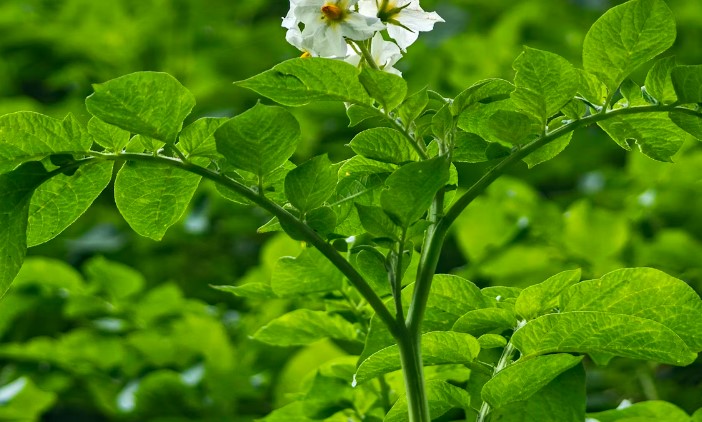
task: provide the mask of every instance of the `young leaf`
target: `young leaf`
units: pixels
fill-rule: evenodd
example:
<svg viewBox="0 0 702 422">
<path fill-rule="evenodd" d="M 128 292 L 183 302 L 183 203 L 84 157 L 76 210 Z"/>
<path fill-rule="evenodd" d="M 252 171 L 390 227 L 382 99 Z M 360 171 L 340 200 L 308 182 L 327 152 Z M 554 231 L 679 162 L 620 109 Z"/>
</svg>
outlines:
<svg viewBox="0 0 702 422">
<path fill-rule="evenodd" d="M 357 329 L 349 322 L 338 315 L 325 312 L 306 309 L 298 309 L 275 319 L 257 331 L 252 337 L 257 340 L 271 345 L 282 346 L 305 345 L 326 338 L 345 340 L 355 340 L 357 336 Z"/>
<path fill-rule="evenodd" d="M 312 102 L 325 101 L 343 101 L 356 104 L 365 105 L 370 105 L 370 98 L 359 80 L 360 70 L 354 66 L 339 60 L 323 58 L 298 58 L 283 62 L 260 74 L 240 82 L 235 82 L 239 86 L 252 90 L 283 105 L 292 106 L 301 106 Z"/>
<path fill-rule="evenodd" d="M 673 86 L 680 102 L 684 104 L 691 103 L 702 103 L 702 65 L 697 65 L 693 66 L 677 66 L 672 69 L 671 74 Z"/>
<path fill-rule="evenodd" d="M 619 421 L 624 422 L 628 421 L 637 422 L 655 422 L 659 421 L 674 422 L 690 422 L 690 417 L 683 410 L 671 403 L 657 400 L 653 400 L 633 404 L 631 406 L 594 413 L 588 414 L 588 418 L 592 418 L 602 422 L 615 422 Z"/>
<path fill-rule="evenodd" d="M 13 280 L 21 268 L 27 250 L 26 233 L 30 200 L 34 191 L 47 177 L 45 168 L 39 162 L 31 162 L 21 166 L 12 172 L 0 175 L 0 231 L 0 297 L 4 296 Z"/>
<path fill-rule="evenodd" d="M 477 340 L 472 336 L 467 334 L 451 332 L 434 331 L 423 334 L 421 338 L 423 364 L 426 366 L 459 363 L 458 364 L 470 363 L 477 357 L 480 350 L 480 346 Z M 377 352 L 360 362 L 355 375 L 355 381 L 360 384 L 373 379 L 381 375 L 401 369 L 400 354 L 398 345 L 392 345 Z"/>
<path fill-rule="evenodd" d="M 457 320 L 451 330 L 465 333 L 469 333 L 475 335 L 480 335 L 494 330 L 501 331 L 514 328 L 517 324 L 517 319 L 515 314 L 512 310 L 500 308 L 487 308 L 469 311 Z"/>
<path fill-rule="evenodd" d="M 602 353 L 681 366 L 688 365 L 694 361 L 697 355 L 690 350 L 680 337 L 667 327 L 652 320 L 628 315 L 603 312 L 581 311 L 545 315 L 529 322 L 523 327 L 515 332 L 512 338 L 513 343 L 526 358 L 554 352 L 595 353 Z"/>
<path fill-rule="evenodd" d="M 516 89 L 511 96 L 517 107 L 538 117 L 544 125 L 548 118 L 556 113 L 575 96 L 579 85 L 579 77 L 572 65 L 565 59 L 553 53 L 526 47 L 524 51 L 515 61 L 513 67 L 516 72 L 514 81 Z"/>
<path fill-rule="evenodd" d="M 172 76 L 166 73 L 156 72 L 136 72 L 113 79 L 101 84 L 93 84 L 94 92 L 86 100 L 86 107 L 91 114 L 101 120 L 130 132 L 154 138 L 166 143 L 173 144 L 182 127 L 183 122 L 195 105 L 194 96 Z"/>
<path fill-rule="evenodd" d="M 381 117 L 385 117 L 384 116 L 381 111 L 375 108 L 366 106 L 362 106 L 354 104 L 350 104 L 346 110 L 347 117 L 349 118 L 349 127 L 355 126 L 368 119 Z"/>
<path fill-rule="evenodd" d="M 687 135 L 668 118 L 668 113 L 659 112 L 634 115 L 622 115 L 599 122 L 598 125 L 618 144 L 627 151 L 631 149 L 628 140 L 632 139 L 636 140 L 636 144 L 643 154 L 655 160 L 667 162 L 672 162 L 672 157 L 682 146 Z"/>
<path fill-rule="evenodd" d="M 418 161 L 419 157 L 414 148 L 410 145 L 410 141 L 395 129 L 379 127 L 366 130 L 360 133 L 353 138 L 349 145 L 353 151 L 360 155 L 370 159 L 388 163 L 401 164 L 412 161 Z"/>
<path fill-rule="evenodd" d="M 645 82 L 646 91 L 654 97 L 659 103 L 666 104 L 671 104 L 677 102 L 677 97 L 671 75 L 671 71 L 676 65 L 675 56 L 671 56 L 658 59 L 648 73 Z"/>
<path fill-rule="evenodd" d="M 544 313 L 549 313 L 558 306 L 560 294 L 569 287 L 580 281 L 581 273 L 580 269 L 561 272 L 553 276 L 541 283 L 527 287 L 520 294 L 515 304 L 515 311 L 523 318 L 527 320 L 533 319 Z"/>
<path fill-rule="evenodd" d="M 381 202 L 383 209 L 396 219 L 397 223 L 406 228 L 421 217 L 430 206 L 434 196 L 445 184 L 449 178 L 449 166 L 444 157 L 437 157 L 430 160 L 407 164 L 403 166 L 388 177 L 386 181 L 387 189 L 381 193 Z"/>
<path fill-rule="evenodd" d="M 271 280 L 271 287 L 276 295 L 283 297 L 335 290 L 341 288 L 342 276 L 341 272 L 315 249 L 307 248 L 296 258 L 288 257 L 280 258 L 274 268 Z"/>
<path fill-rule="evenodd" d="M 303 213 L 320 206 L 334 193 L 337 183 L 337 173 L 332 163 L 326 155 L 320 155 L 309 160 L 289 172 L 285 178 L 285 193 L 291 204 Z"/>
<path fill-rule="evenodd" d="M 636 316 L 652 320 L 664 325 L 673 331 L 695 352 L 702 351 L 702 301 L 694 289 L 685 282 L 653 268 L 627 268 L 613 271 L 595 280 L 589 280 L 573 285 L 561 297 L 561 312 L 586 311 L 597 311 Z"/>
<path fill-rule="evenodd" d="M 376 100 L 386 112 L 394 111 L 403 101 L 407 93 L 407 83 L 402 77 L 380 70 L 376 70 L 364 67 L 359 76 L 360 81 L 370 96 Z"/>
<path fill-rule="evenodd" d="M 597 76 L 608 88 L 610 92 L 614 92 L 622 81 L 641 65 L 647 62 L 671 47 L 676 37 L 675 16 L 663 0 L 631 0 L 608 11 L 595 22 L 585 37 L 583 49 L 583 65 L 585 70 Z"/>
<path fill-rule="evenodd" d="M 218 152 L 226 158 L 227 162 L 236 167 L 253 173 L 260 178 L 268 174 L 285 163 L 295 151 L 300 137 L 300 129 L 299 124 L 292 114 L 280 107 L 263 105 L 259 104 L 222 124 L 214 133 Z"/>
<path fill-rule="evenodd" d="M 499 372 L 485 384 L 482 390 L 482 398 L 494 408 L 500 408 L 512 403 L 526 400 L 550 383 L 554 379 L 564 372 L 582 362 L 583 356 L 574 356 L 567 354 L 553 354 L 551 355 L 538 356 L 532 359 L 518 361 Z"/>
<path fill-rule="evenodd" d="M 478 341 L 481 347 L 481 350 L 487 349 L 502 348 L 506 346 L 507 342 L 506 338 L 500 335 L 496 334 L 484 334 L 479 337 Z"/>
<path fill-rule="evenodd" d="M 55 176 L 37 188 L 30 202 L 27 236 L 27 245 L 31 247 L 45 242 L 52 239 L 69 226 L 88 209 L 93 202 L 111 181 L 112 175 L 113 162 L 99 162 L 81 166 L 74 175 L 68 176 L 63 174 Z"/>
<path fill-rule="evenodd" d="M 156 240 L 161 240 L 168 228 L 180 220 L 187 208 L 199 184 L 201 177 L 166 165 L 135 162 L 126 162 L 118 173 L 114 184 L 115 202 L 119 211 L 135 232 L 143 236 Z"/>
<path fill-rule="evenodd" d="M 214 134 L 219 127 L 229 119 L 223 118 L 213 118 L 206 117 L 197 120 L 184 128 L 178 138 L 178 142 L 177 147 L 189 158 L 195 156 L 209 157 L 214 158 L 218 157 L 217 149 Z"/>
<path fill-rule="evenodd" d="M 388 238 L 395 241 L 399 240 L 400 233 L 400 229 L 384 211 L 382 208 L 373 206 L 366 206 L 356 203 L 355 205 L 358 211 L 359 217 L 364 229 L 373 236 Z"/>
<path fill-rule="evenodd" d="M 423 112 L 427 105 L 429 100 L 426 87 L 407 97 L 400 107 L 398 111 L 400 118 L 405 125 L 407 125 L 417 119 Z"/>
<path fill-rule="evenodd" d="M 29 161 L 40 160 L 49 155 L 53 154 L 68 153 L 86 151 L 90 148 L 91 142 L 82 137 L 72 137 L 65 129 L 62 121 L 34 112 L 17 112 L 0 116 L 0 175 L 16 168 L 19 164 Z"/>
<path fill-rule="evenodd" d="M 442 380 L 431 380 L 426 382 L 426 389 L 427 399 L 429 403 L 429 411 L 433 418 L 438 418 L 453 408 L 465 409 L 466 410 L 470 409 L 470 396 L 463 388 L 457 387 Z M 399 398 L 385 417 L 384 422 L 405 422 L 409 420 L 406 398 L 404 395 Z"/>
<path fill-rule="evenodd" d="M 376 293 L 382 297 L 391 293 L 387 270 L 386 271 L 384 255 L 377 251 L 361 250 L 356 256 L 355 266 L 368 282 Z"/>
</svg>

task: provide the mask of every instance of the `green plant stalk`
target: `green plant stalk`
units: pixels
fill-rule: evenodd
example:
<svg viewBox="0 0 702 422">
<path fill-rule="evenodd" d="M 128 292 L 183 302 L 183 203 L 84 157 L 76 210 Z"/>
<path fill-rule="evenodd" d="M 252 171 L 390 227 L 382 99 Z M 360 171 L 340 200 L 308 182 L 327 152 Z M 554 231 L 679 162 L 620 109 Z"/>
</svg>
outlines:
<svg viewBox="0 0 702 422">
<path fill-rule="evenodd" d="M 421 338 L 420 333 L 404 327 L 401 335 L 397 338 L 405 387 L 409 418 L 409 422 L 430 422 L 431 420 L 426 392 L 421 351 Z"/>
<path fill-rule="evenodd" d="M 510 365 L 512 357 L 514 353 L 515 349 L 511 342 L 508 343 L 503 350 L 503 352 L 496 366 L 495 367 L 492 376 L 494 377 L 498 373 Z M 477 417 L 476 422 L 486 422 L 491 409 L 490 404 L 483 400 L 479 413 Z"/>
</svg>

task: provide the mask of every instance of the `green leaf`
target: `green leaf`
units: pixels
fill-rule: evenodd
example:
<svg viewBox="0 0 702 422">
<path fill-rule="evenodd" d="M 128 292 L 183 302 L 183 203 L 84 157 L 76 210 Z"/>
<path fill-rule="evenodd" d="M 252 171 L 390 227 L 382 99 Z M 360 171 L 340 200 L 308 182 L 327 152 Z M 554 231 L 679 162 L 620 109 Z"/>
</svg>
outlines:
<svg viewBox="0 0 702 422">
<path fill-rule="evenodd" d="M 622 81 L 640 66 L 671 47 L 676 37 L 675 16 L 663 0 L 632 0 L 609 10 L 595 22 L 585 37 L 583 51 L 583 65 L 585 69 L 598 77 L 608 87 L 610 92 L 614 92 Z"/>
<path fill-rule="evenodd" d="M 346 108 L 346 113 L 349 119 L 349 127 L 355 126 L 368 119 L 375 118 L 379 118 L 384 117 L 381 111 L 373 107 L 351 104 Z"/>
<path fill-rule="evenodd" d="M 656 422 L 660 421 L 673 422 L 690 422 L 690 417 L 683 410 L 671 403 L 657 400 L 639 402 L 620 409 L 615 409 L 594 413 L 588 414 L 588 418 L 592 418 L 602 422 Z"/>
<path fill-rule="evenodd" d="M 684 104 L 691 103 L 702 103 L 702 65 L 696 65 L 692 66 L 677 66 L 673 68 L 671 72 L 672 82 L 680 103 Z"/>
<path fill-rule="evenodd" d="M 675 56 L 669 56 L 657 60 L 649 71 L 646 78 L 645 83 L 646 91 L 656 99 L 659 103 L 666 104 L 671 104 L 677 102 L 677 97 L 671 76 L 671 72 L 676 65 Z"/>
<path fill-rule="evenodd" d="M 325 237 L 334 231 L 337 224 L 337 218 L 335 212 L 328 206 L 323 206 L 310 210 L 306 215 L 304 221 L 307 225 L 321 236 Z"/>
<path fill-rule="evenodd" d="M 365 67 L 362 70 L 359 76 L 360 81 L 370 96 L 376 100 L 386 112 L 394 111 L 403 101 L 407 94 L 407 83 L 402 77 L 386 72 Z"/>
<path fill-rule="evenodd" d="M 457 387 L 442 380 L 431 380 L 426 382 L 426 392 L 429 405 L 429 412 L 433 418 L 438 418 L 453 408 L 465 409 L 466 410 L 470 409 L 470 395 L 463 388 Z M 405 422 L 409 420 L 406 398 L 403 394 L 396 402 L 383 420 L 383 422 Z"/>
<path fill-rule="evenodd" d="M 71 176 L 61 174 L 53 177 L 37 188 L 30 202 L 27 236 L 27 245 L 31 247 L 45 242 L 52 239 L 69 226 L 88 209 L 93 202 L 111 181 L 112 175 L 113 162 L 99 162 L 87 164 L 81 167 Z"/>
<path fill-rule="evenodd" d="M 596 311 L 630 315 L 655 321 L 667 327 L 677 334 L 688 346 L 694 352 L 702 351 L 702 301 L 694 289 L 685 282 L 653 268 L 628 268 L 613 271 L 598 279 L 581 282 L 569 288 L 561 297 L 561 312 L 586 311 Z"/>
<path fill-rule="evenodd" d="M 681 338 L 666 326 L 652 320 L 628 315 L 603 312 L 580 311 L 545 315 L 529 322 L 523 327 L 515 332 L 512 338 L 513 343 L 525 357 L 557 352 L 576 353 L 603 353 L 635 359 L 641 359 L 681 366 L 689 365 L 695 360 L 696 354 L 690 351 Z"/>
<path fill-rule="evenodd" d="M 57 394 L 53 392 L 48 392 L 36 386 L 34 382 L 27 376 L 23 376 L 1 387 L 4 393 L 3 404 L 0 408 L 0 419 L 7 421 L 36 421 L 40 420 L 42 415 L 52 409 L 57 401 Z M 7 394 L 13 392 L 16 394 Z"/>
<path fill-rule="evenodd" d="M 513 67 L 516 72 L 515 81 L 516 90 L 510 95 L 517 107 L 534 115 L 544 124 L 550 116 L 554 115 L 574 97 L 578 89 L 579 83 L 579 77 L 572 65 L 565 59 L 553 53 L 526 47 L 524 51 L 515 61 Z"/>
<path fill-rule="evenodd" d="M 222 124 L 215 132 L 215 138 L 218 152 L 224 156 L 231 165 L 255 174 L 260 178 L 268 174 L 285 163 L 295 151 L 300 137 L 300 129 L 299 124 L 292 114 L 280 107 L 259 104 Z"/>
<path fill-rule="evenodd" d="M 515 313 L 509 309 L 497 308 L 486 308 L 469 311 L 458 319 L 453 326 L 451 330 L 465 333 L 469 333 L 475 335 L 479 335 L 496 330 L 500 332 L 509 329 L 516 327 L 517 323 L 517 319 Z"/>
<path fill-rule="evenodd" d="M 287 257 L 280 258 L 274 268 L 271 281 L 271 287 L 276 295 L 283 297 L 335 290 L 341 289 L 342 273 L 316 249 L 306 248 L 297 258 Z"/>
<path fill-rule="evenodd" d="M 478 339 L 479 345 L 480 343 L 481 350 L 486 349 L 502 348 L 506 346 L 507 342 L 506 338 L 500 335 L 496 334 L 482 334 Z"/>
<path fill-rule="evenodd" d="M 538 356 L 532 359 L 518 361 L 502 370 L 486 383 L 482 390 L 482 398 L 494 408 L 500 408 L 512 403 L 526 400 L 543 388 L 562 373 L 582 362 L 583 356 L 574 356 L 567 354 L 554 354 L 552 355 Z"/>
<path fill-rule="evenodd" d="M 626 216 L 608 211 L 600 208 L 594 208 L 587 200 L 582 200 L 573 204 L 564 215 L 563 242 L 565 247 L 573 254 L 593 262 L 599 262 L 620 252 L 629 239 L 629 225 Z"/>
<path fill-rule="evenodd" d="M 434 331 L 423 334 L 421 338 L 423 364 L 427 366 L 458 363 L 463 364 L 472 362 L 478 355 L 480 351 L 480 345 L 475 337 L 467 334 L 445 331 Z M 361 384 L 384 374 L 401 369 L 399 346 L 395 344 L 378 351 L 359 363 L 354 379 L 357 383 Z"/>
<path fill-rule="evenodd" d="M 581 269 L 562 272 L 553 276 L 541 283 L 527 287 L 520 294 L 515 304 L 515 311 L 523 318 L 527 320 L 533 319 L 545 313 L 551 313 L 554 308 L 558 307 L 559 302 L 559 298 L 562 292 L 579 281 L 581 276 Z"/>
<path fill-rule="evenodd" d="M 164 164 L 159 164 L 135 162 L 126 162 L 118 173 L 114 184 L 115 202 L 119 211 L 135 232 L 143 236 L 156 240 L 161 240 L 169 227 L 178 222 L 185 212 L 199 184 L 201 177 Z"/>
<path fill-rule="evenodd" d="M 49 155 L 87 151 L 92 144 L 83 137 L 72 137 L 65 129 L 62 121 L 35 112 L 17 112 L 0 116 L 0 174 L 13 170 L 20 164 L 24 162 L 40 160 Z"/>
<path fill-rule="evenodd" d="M 47 177 L 47 173 L 44 167 L 38 162 L 31 162 L 21 166 L 12 172 L 0 175 L 0 232 L 0 298 L 6 293 L 10 285 L 19 271 L 25 258 L 27 246 L 27 239 L 26 235 L 30 202 L 33 192 Z"/>
<path fill-rule="evenodd" d="M 229 119 L 223 118 L 210 118 L 206 117 L 197 120 L 184 128 L 178 138 L 178 142 L 177 146 L 188 158 L 196 156 L 215 158 L 219 156 L 214 135 L 217 129 Z"/>
<path fill-rule="evenodd" d="M 286 161 L 283 165 L 275 169 L 264 178 L 263 183 L 263 192 L 267 198 L 281 205 L 287 202 L 284 190 L 284 181 L 287 174 L 296 167 L 292 162 Z M 240 183 L 246 187 L 254 191 L 258 191 L 258 178 L 255 174 L 241 170 L 235 171 L 229 166 L 225 164 L 223 171 L 225 175 Z M 253 203 L 237 192 L 220 184 L 216 184 L 216 188 L 219 193 L 227 199 L 236 203 L 248 205 Z"/>
<path fill-rule="evenodd" d="M 98 286 L 100 290 L 107 292 L 111 299 L 125 299 L 142 291 L 143 288 L 146 283 L 143 276 L 138 272 L 132 268 L 119 263 L 110 261 L 102 257 L 96 257 L 87 262 L 84 267 L 84 272 L 89 281 L 94 286 Z"/>
<path fill-rule="evenodd" d="M 564 150 L 569 145 L 573 135 L 573 131 L 569 131 L 549 143 L 526 156 L 523 160 L 528 166 L 530 169 L 537 165 L 545 162 L 554 158 Z M 553 130 L 569 120 L 565 118 L 557 118 L 555 122 L 551 122 L 549 129 Z"/>
<path fill-rule="evenodd" d="M 603 83 L 593 74 L 581 69 L 576 69 L 579 75 L 579 84 L 578 93 L 584 98 L 596 106 L 603 106 L 608 97 L 608 87 Z"/>
<path fill-rule="evenodd" d="M 702 408 L 701 408 L 694 412 L 694 414 L 692 415 L 692 419 L 691 422 L 702 422 Z"/>
<path fill-rule="evenodd" d="M 358 154 L 372 160 L 389 163 L 400 164 L 412 161 L 419 161 L 419 156 L 408 140 L 398 131 L 394 129 L 381 127 L 366 130 L 355 136 L 349 144 L 352 150 Z"/>
<path fill-rule="evenodd" d="M 435 137 L 445 143 L 452 132 L 454 128 L 454 120 L 448 105 L 444 105 L 432 116 L 432 132 Z"/>
<path fill-rule="evenodd" d="M 522 144 L 528 141 L 540 132 L 538 124 L 529 116 L 523 113 L 509 110 L 498 110 L 489 116 L 488 127 L 491 133 L 494 137 L 507 144 L 514 145 Z"/>
<path fill-rule="evenodd" d="M 508 156 L 511 150 L 499 144 L 487 142 L 476 134 L 458 131 L 454 139 L 454 147 L 452 159 L 455 162 L 480 163 Z"/>
<path fill-rule="evenodd" d="M 526 400 L 512 403 L 491 412 L 491 419 L 502 422 L 582 422 L 585 418 L 586 399 L 585 388 L 585 372 L 581 364 L 572 368 L 561 374 L 551 382 Z"/>
<path fill-rule="evenodd" d="M 121 152 L 126 147 L 130 140 L 131 136 L 130 132 L 115 126 L 106 123 L 96 117 L 92 117 L 88 123 L 87 130 L 94 137 L 95 142 L 107 150 L 113 152 Z"/>
<path fill-rule="evenodd" d="M 236 83 L 237 85 L 254 91 L 283 105 L 292 106 L 299 106 L 318 101 L 343 101 L 363 105 L 370 105 L 370 98 L 359 80 L 360 70 L 354 66 L 339 60 L 322 58 L 298 58 L 286 61 L 275 66 L 271 69 L 253 77 Z"/>
<path fill-rule="evenodd" d="M 381 202 L 383 209 L 396 219 L 397 223 L 406 228 L 421 217 L 431 205 L 434 195 L 443 187 L 449 178 L 449 169 L 445 157 L 437 157 L 430 160 L 407 164 L 390 175 L 386 181 L 387 189 L 381 193 Z"/>
<path fill-rule="evenodd" d="M 355 267 L 363 276 L 377 294 L 382 297 L 391 293 L 387 270 L 386 270 L 384 257 L 379 251 L 361 250 L 355 257 Z"/>
<path fill-rule="evenodd" d="M 268 299 L 275 298 L 276 296 L 271 289 L 270 284 L 264 283 L 258 283 L 250 282 L 238 286 L 220 285 L 212 285 L 211 287 L 217 290 L 233 294 L 239 297 L 258 299 Z"/>
<path fill-rule="evenodd" d="M 337 183 L 337 174 L 332 163 L 326 155 L 320 155 L 309 160 L 289 172 L 285 178 L 285 193 L 291 204 L 303 213 L 320 206 L 334 193 Z"/>
<path fill-rule="evenodd" d="M 353 175 L 356 176 L 378 174 L 388 174 L 397 170 L 398 166 L 393 164 L 376 161 L 360 156 L 355 156 L 343 162 L 339 170 L 340 179 Z"/>
<path fill-rule="evenodd" d="M 401 120 L 406 126 L 421 116 L 429 101 L 428 95 L 426 86 L 424 88 L 406 98 L 403 102 L 398 111 Z"/>
<path fill-rule="evenodd" d="M 361 223 L 364 229 L 369 233 L 374 236 L 382 238 L 388 238 L 398 242 L 400 234 L 400 229 L 385 212 L 382 208 L 373 206 L 365 206 L 357 203 L 355 205 L 358 212 Z"/>
<path fill-rule="evenodd" d="M 354 340 L 357 336 L 356 328 L 348 321 L 338 315 L 325 312 L 306 309 L 298 309 L 275 319 L 258 330 L 252 337 L 257 340 L 272 345 L 283 346 L 306 345 L 325 338 L 330 338 L 344 340 Z"/>
<path fill-rule="evenodd" d="M 697 139 L 702 141 L 702 116 L 695 116 L 684 113 L 678 112 L 669 112 L 669 118 L 680 128 Z"/>
<path fill-rule="evenodd" d="M 166 73 L 156 72 L 136 72 L 113 79 L 101 84 L 93 84 L 94 92 L 86 100 L 86 107 L 91 114 L 104 122 L 114 125 L 132 133 L 148 136 L 170 144 L 174 143 L 178 134 L 182 128 L 183 122 L 190 113 L 195 104 L 194 96 L 172 76 Z"/>
<path fill-rule="evenodd" d="M 460 115 L 467 108 L 477 103 L 481 103 L 485 104 L 503 100 L 510 97 L 510 93 L 514 91 L 514 85 L 508 81 L 501 79 L 487 79 L 477 82 L 456 96 L 450 106 L 450 109 L 453 115 Z"/>
</svg>

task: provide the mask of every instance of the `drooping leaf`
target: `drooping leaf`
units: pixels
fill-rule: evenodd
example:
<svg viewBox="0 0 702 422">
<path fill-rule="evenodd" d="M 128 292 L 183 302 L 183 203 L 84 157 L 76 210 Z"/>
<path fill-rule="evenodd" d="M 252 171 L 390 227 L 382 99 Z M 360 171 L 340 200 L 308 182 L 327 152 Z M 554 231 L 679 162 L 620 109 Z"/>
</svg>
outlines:
<svg viewBox="0 0 702 422">
<path fill-rule="evenodd" d="M 402 77 L 380 70 L 370 69 L 372 68 L 363 68 L 359 76 L 359 80 L 370 96 L 376 100 L 380 104 L 382 108 L 388 112 L 395 110 L 403 101 L 407 93 L 407 83 Z"/>
<path fill-rule="evenodd" d="M 45 242 L 54 238 L 70 225 L 89 208 L 93 202 L 109 183 L 112 177 L 113 162 L 98 162 L 82 166 L 71 176 L 61 174 L 53 177 L 37 188 L 30 202 L 27 236 L 27 245 L 31 247 Z"/>
<path fill-rule="evenodd" d="M 195 105 L 194 96 L 172 76 L 166 73 L 156 72 L 135 72 L 93 86 L 95 92 L 86 99 L 86 107 L 91 114 L 104 122 L 114 125 L 132 133 L 139 134 L 154 138 L 166 143 L 173 144 L 178 134 L 182 128 L 183 122 Z"/>
<path fill-rule="evenodd" d="M 214 134 L 219 127 L 229 119 L 223 118 L 212 118 L 206 117 L 197 120 L 184 128 L 178 138 L 178 147 L 188 158 L 198 156 L 215 158 L 218 156 L 216 143 Z"/>
<path fill-rule="evenodd" d="M 477 356 L 480 351 L 480 345 L 475 337 L 467 334 L 445 331 L 436 331 L 423 334 L 421 338 L 422 346 L 422 359 L 425 366 L 457 363 L 462 364 L 472 362 Z M 400 354 L 398 345 L 391 345 L 369 356 L 359 364 L 355 377 L 356 382 L 360 384 L 375 378 L 381 375 L 401 369 Z"/>
<path fill-rule="evenodd" d="M 254 334 L 253 338 L 265 343 L 280 346 L 288 346 L 309 344 L 324 338 L 330 338 L 344 340 L 354 340 L 357 336 L 357 329 L 349 322 L 338 315 L 325 312 L 306 309 L 298 309 L 275 319 L 261 328 Z"/>
<path fill-rule="evenodd" d="M 534 115 L 544 124 L 548 118 L 556 113 L 575 96 L 579 85 L 579 77 L 572 65 L 565 59 L 553 53 L 526 47 L 524 51 L 515 61 L 512 67 L 516 70 L 515 81 L 516 89 L 511 96 L 517 107 Z"/>
<path fill-rule="evenodd" d="M 445 185 L 449 178 L 449 169 L 445 157 L 437 157 L 430 160 L 407 164 L 390 175 L 386 181 L 387 189 L 381 193 L 381 203 L 384 210 L 394 217 L 399 225 L 408 227 L 422 216 L 430 206 L 434 196 Z"/>
<path fill-rule="evenodd" d="M 126 147 L 130 140 L 131 136 L 130 132 L 121 128 L 104 122 L 96 117 L 92 117 L 88 123 L 87 130 L 93 137 L 96 143 L 112 152 L 120 152 Z"/>
<path fill-rule="evenodd" d="M 453 325 L 452 330 L 465 333 L 469 333 L 475 335 L 480 335 L 495 330 L 502 331 L 513 328 L 517 325 L 517 319 L 515 314 L 512 310 L 500 308 L 487 308 L 469 311 L 457 320 Z"/>
<path fill-rule="evenodd" d="M 567 354 L 553 354 L 551 355 L 538 356 L 532 359 L 518 361 L 502 370 L 486 383 L 482 390 L 482 398 L 494 408 L 500 408 L 512 403 L 527 400 L 561 374 L 581 362 L 584 356 L 574 356 Z"/>
<path fill-rule="evenodd" d="M 337 173 L 330 160 L 326 155 L 320 155 L 309 160 L 289 172 L 285 179 L 285 193 L 291 204 L 303 213 L 320 206 L 334 193 L 337 182 Z"/>
<path fill-rule="evenodd" d="M 671 71 L 676 65 L 675 56 L 670 56 L 658 59 L 648 73 L 645 82 L 645 87 L 648 93 L 654 97 L 658 101 L 663 104 L 671 104 L 677 102 L 677 97 L 671 75 Z"/>
<path fill-rule="evenodd" d="M 283 105 L 292 106 L 299 106 L 318 101 L 343 101 L 363 105 L 370 105 L 370 98 L 359 80 L 360 70 L 354 66 L 339 60 L 320 58 L 297 58 L 280 63 L 269 70 L 248 79 L 236 83 L 237 85 L 254 91 Z"/>
<path fill-rule="evenodd" d="M 672 45 L 676 37 L 675 16 L 663 0 L 632 0 L 609 10 L 595 22 L 585 37 L 583 49 L 583 65 L 585 70 L 597 76 L 608 87 L 610 92 L 614 92 L 622 81 L 641 65 L 647 62 L 666 50 Z"/>
<path fill-rule="evenodd" d="M 684 104 L 691 103 L 702 103 L 702 65 L 695 65 L 691 66 L 677 66 L 672 69 L 671 74 L 673 86 L 680 102 Z"/>
<path fill-rule="evenodd" d="M 523 318 L 527 320 L 533 319 L 544 313 L 548 313 L 558 306 L 561 293 L 580 280 L 581 274 L 580 269 L 561 272 L 553 276 L 541 283 L 527 287 L 520 294 L 515 304 L 515 311 Z"/>
<path fill-rule="evenodd" d="M 335 290 L 341 288 L 342 276 L 341 272 L 315 249 L 307 248 L 296 258 L 288 257 L 280 258 L 274 268 L 271 281 L 271 287 L 275 294 L 282 297 Z"/>
<path fill-rule="evenodd" d="M 658 400 L 654 400 L 636 403 L 626 407 L 588 414 L 589 418 L 595 419 L 601 422 L 655 422 L 659 421 L 674 422 L 690 422 L 690 417 L 683 410 L 671 403 Z"/>
<path fill-rule="evenodd" d="M 299 124 L 292 114 L 283 108 L 274 106 L 267 106 L 259 104 L 222 124 L 215 132 L 215 138 L 218 152 L 224 156 L 229 163 L 237 168 L 248 171 L 261 178 L 282 165 L 291 157 L 297 147 L 300 136 L 300 129 Z"/>
<path fill-rule="evenodd" d="M 515 332 L 512 338 L 513 343 L 525 357 L 557 352 L 576 353 L 602 353 L 681 366 L 687 365 L 694 361 L 696 356 L 676 333 L 665 326 L 652 320 L 629 315 L 587 311 L 546 314 L 529 322 L 523 327 Z"/>
<path fill-rule="evenodd" d="M 407 139 L 398 131 L 394 129 L 381 127 L 369 129 L 360 133 L 353 138 L 349 145 L 354 152 L 369 159 L 375 160 L 388 163 L 400 164 L 412 161 L 419 161 L 419 156 L 415 150 L 410 144 L 411 141 Z"/>
<path fill-rule="evenodd" d="M 114 183 L 115 202 L 119 211 L 135 232 L 143 236 L 156 240 L 161 240 L 168 228 L 180 220 L 184 214 L 199 184 L 201 177 L 167 165 L 136 162 L 127 162 L 118 173 Z"/>
</svg>

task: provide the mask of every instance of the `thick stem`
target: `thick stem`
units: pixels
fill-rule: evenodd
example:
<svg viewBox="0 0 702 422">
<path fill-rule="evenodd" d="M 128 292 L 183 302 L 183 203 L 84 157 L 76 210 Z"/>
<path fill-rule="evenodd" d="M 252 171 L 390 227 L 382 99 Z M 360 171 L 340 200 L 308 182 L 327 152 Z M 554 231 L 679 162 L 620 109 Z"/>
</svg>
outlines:
<svg viewBox="0 0 702 422">
<path fill-rule="evenodd" d="M 425 387 L 422 358 L 421 353 L 421 337 L 419 332 L 408 329 L 405 329 L 401 336 L 397 339 L 398 343 L 405 385 L 407 402 L 409 415 L 409 422 L 431 422 L 428 402 Z"/>
</svg>

